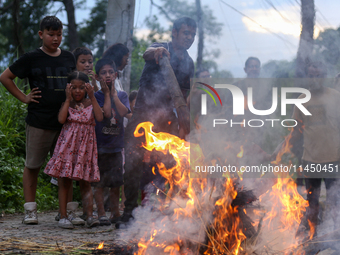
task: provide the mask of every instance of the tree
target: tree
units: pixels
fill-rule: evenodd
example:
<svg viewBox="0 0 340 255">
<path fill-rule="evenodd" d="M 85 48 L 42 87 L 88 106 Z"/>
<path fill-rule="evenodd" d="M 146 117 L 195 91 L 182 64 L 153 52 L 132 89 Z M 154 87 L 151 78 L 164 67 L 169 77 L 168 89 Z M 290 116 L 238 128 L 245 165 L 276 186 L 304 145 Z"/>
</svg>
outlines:
<svg viewBox="0 0 340 255">
<path fill-rule="evenodd" d="M 305 77 L 306 64 L 311 56 L 312 55 L 313 47 L 314 23 L 315 25 L 315 9 L 314 0 L 301 0 L 301 20 L 302 28 L 300 36 L 300 40 L 297 54 L 296 65 L 296 77 L 300 78 Z"/>
<path fill-rule="evenodd" d="M 133 50 L 131 54 L 131 69 L 130 86 L 130 90 L 138 90 L 139 80 L 140 79 L 145 62 L 142 56 L 145 51 L 149 45 L 149 42 L 145 40 L 138 40 L 135 36 L 133 39 Z"/>
<path fill-rule="evenodd" d="M 204 23 L 203 18 L 203 14 L 201 6 L 201 2 L 200 0 L 196 0 L 197 17 L 198 35 L 198 48 L 196 65 L 196 69 L 200 70 L 202 67 L 203 56 L 204 40 L 204 32 L 203 25 Z"/>
<path fill-rule="evenodd" d="M 276 60 L 272 60 L 262 65 L 261 72 L 262 76 L 265 78 L 293 78 L 295 74 L 294 70 L 295 68 L 295 61 L 290 61 L 282 60 L 280 61 Z"/>
<path fill-rule="evenodd" d="M 126 45 L 130 52 L 132 52 L 133 40 L 133 26 L 134 20 L 135 0 L 109 0 L 108 5 L 107 11 L 106 34 L 105 32 L 106 40 L 106 48 L 116 43 L 121 43 Z M 131 58 L 131 54 L 130 53 L 128 65 L 125 68 L 123 74 L 121 78 L 122 84 L 125 91 L 129 91 L 130 89 Z"/>
<path fill-rule="evenodd" d="M 1 69 L 7 67 L 9 63 L 20 56 L 27 51 L 36 48 L 40 43 L 40 39 L 37 34 L 39 29 L 38 25 L 40 21 L 48 12 L 49 1 L 45 0 L 32 0 L 28 1 L 16 0 L 6 0 L 0 9 L 0 22 L 1 26 L 0 37 L 5 39 L 0 42 L 0 57 Z"/>
<path fill-rule="evenodd" d="M 108 0 L 98 0 L 96 4 L 92 9 L 89 16 L 89 19 L 85 21 L 85 24 L 80 28 L 78 33 L 80 41 L 80 45 L 87 47 L 93 51 L 96 49 L 94 57 L 99 59 L 102 55 L 104 50 L 105 41 L 104 40 L 106 25 L 106 16 L 107 10 Z"/>
<path fill-rule="evenodd" d="M 326 64 L 329 76 L 333 77 L 339 72 L 340 68 L 340 27 L 337 29 L 327 29 L 320 33 L 318 37 L 315 40 L 314 53 L 315 51 L 315 58 L 322 60 Z"/>
<path fill-rule="evenodd" d="M 207 37 L 209 41 L 214 38 L 218 38 L 221 34 L 222 28 L 222 23 L 217 22 L 215 18 L 211 9 L 207 6 L 200 7 L 200 0 L 196 0 L 196 2 L 191 4 L 187 1 L 179 0 L 160 0 L 162 3 L 162 5 L 155 4 L 153 0 L 150 0 L 152 5 L 157 7 L 160 12 L 168 21 L 172 22 L 178 18 L 185 16 L 193 18 L 198 24 L 198 30 L 199 41 L 197 59 L 197 65 L 201 67 L 203 60 L 203 55 L 208 56 L 212 54 L 212 52 L 204 49 L 204 41 Z M 153 25 L 153 28 L 160 27 L 159 23 Z M 150 25 L 150 19 L 148 19 L 146 23 Z M 205 35 L 207 36 L 205 39 Z"/>
<path fill-rule="evenodd" d="M 42 0 L 6 0 L 0 8 L 0 23 L 1 25 L 0 38 L 6 38 L 0 42 L 0 56 L 1 70 L 6 67 L 17 58 L 26 52 L 32 50 L 40 45 L 40 39 L 38 35 L 39 28 L 39 24 L 42 18 L 48 15 L 53 15 L 56 13 L 50 13 L 53 6 L 54 2 L 61 2 L 64 4 L 68 19 L 67 29 L 64 29 L 64 37 L 66 37 L 67 46 L 62 48 L 71 50 L 79 45 L 77 37 L 77 26 L 75 22 L 75 16 L 74 14 L 75 8 L 73 0 L 56 0 L 52 1 Z M 83 2 L 83 0 L 79 2 L 79 4 Z M 68 34 L 72 34 L 72 36 L 68 36 Z"/>
<path fill-rule="evenodd" d="M 75 21 L 75 7 L 73 1 L 74 0 L 62 0 L 63 5 L 64 4 L 67 15 L 68 23 L 67 28 L 68 26 L 68 44 L 69 50 L 73 50 L 79 46 L 78 34 L 77 29 L 77 25 Z M 56 1 L 58 0 L 54 0 Z"/>
</svg>

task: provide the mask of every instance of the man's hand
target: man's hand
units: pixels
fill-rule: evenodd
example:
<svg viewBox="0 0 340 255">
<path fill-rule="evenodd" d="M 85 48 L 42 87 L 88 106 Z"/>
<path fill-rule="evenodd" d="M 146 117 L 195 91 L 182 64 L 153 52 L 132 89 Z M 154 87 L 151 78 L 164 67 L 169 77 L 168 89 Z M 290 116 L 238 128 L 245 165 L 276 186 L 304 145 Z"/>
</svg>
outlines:
<svg viewBox="0 0 340 255">
<path fill-rule="evenodd" d="M 37 103 L 39 103 L 39 101 L 35 100 L 37 98 L 41 98 L 41 95 L 37 95 L 41 93 L 41 91 L 37 90 L 40 88 L 33 88 L 29 94 L 27 95 L 26 96 L 25 101 L 24 103 L 28 104 L 32 102 Z"/>
<path fill-rule="evenodd" d="M 155 60 L 157 65 L 158 63 L 159 65 L 159 60 L 165 56 L 167 56 L 170 60 L 170 53 L 163 47 L 159 47 L 155 48 L 151 47 L 147 49 L 143 55 L 143 59 L 144 57 L 145 61 L 148 61 Z"/>
<path fill-rule="evenodd" d="M 159 60 L 163 58 L 164 54 L 165 55 L 170 59 L 170 53 L 163 47 L 159 47 L 158 49 L 157 47 L 154 53 L 154 57 L 157 65 L 158 63 L 159 65 Z"/>
</svg>

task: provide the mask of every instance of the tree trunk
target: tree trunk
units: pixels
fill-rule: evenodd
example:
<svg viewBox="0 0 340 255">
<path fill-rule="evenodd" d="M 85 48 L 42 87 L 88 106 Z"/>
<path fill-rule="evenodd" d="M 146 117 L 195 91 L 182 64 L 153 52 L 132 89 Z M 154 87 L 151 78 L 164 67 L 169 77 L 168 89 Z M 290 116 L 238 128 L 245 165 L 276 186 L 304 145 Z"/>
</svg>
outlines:
<svg viewBox="0 0 340 255">
<path fill-rule="evenodd" d="M 301 78 L 305 77 L 305 71 L 307 62 L 311 58 L 313 49 L 313 41 L 315 18 L 315 9 L 314 0 L 301 0 L 301 10 L 302 30 L 301 30 L 299 46 L 297 54 L 296 67 L 296 77 Z"/>
<path fill-rule="evenodd" d="M 108 3 L 107 13 L 106 28 L 106 32 L 105 49 L 112 45 L 116 43 L 120 43 L 124 44 L 128 47 L 129 51 L 129 59 L 128 64 L 125 68 L 121 79 L 122 81 L 124 91 L 129 92 L 130 90 L 130 84 L 131 62 L 131 58 L 133 47 L 132 39 L 133 35 L 134 12 L 135 8 L 135 0 L 109 0 Z"/>
<path fill-rule="evenodd" d="M 201 6 L 201 2 L 200 0 L 196 0 L 197 17 L 198 33 L 198 49 L 196 65 L 196 69 L 199 70 L 202 68 L 203 57 L 204 39 L 203 20 L 203 15 Z"/>
<path fill-rule="evenodd" d="M 64 0 L 62 1 L 65 7 L 67 13 L 68 23 L 68 38 L 69 46 L 70 52 L 79 46 L 78 34 L 77 31 L 77 27 L 75 19 L 75 10 L 73 2 L 73 0 Z"/>
<path fill-rule="evenodd" d="M 21 27 L 19 15 L 20 11 L 20 0 L 14 0 L 13 3 L 12 15 L 14 27 L 13 31 L 14 33 L 14 37 L 15 43 L 17 47 L 18 51 L 18 56 L 20 56 L 24 54 L 25 52 L 23 46 L 22 40 L 23 40 Z"/>
</svg>

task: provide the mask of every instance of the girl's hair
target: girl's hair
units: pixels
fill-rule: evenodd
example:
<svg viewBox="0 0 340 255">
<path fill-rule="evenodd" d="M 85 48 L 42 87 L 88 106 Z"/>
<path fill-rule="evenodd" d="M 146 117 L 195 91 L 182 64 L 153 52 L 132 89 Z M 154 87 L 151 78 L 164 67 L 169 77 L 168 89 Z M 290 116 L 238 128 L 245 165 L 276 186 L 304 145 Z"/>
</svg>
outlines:
<svg viewBox="0 0 340 255">
<path fill-rule="evenodd" d="M 92 52 L 91 51 L 91 50 L 86 47 L 79 47 L 75 49 L 72 52 L 75 57 L 76 61 L 77 62 L 80 55 L 89 55 L 93 56 Z"/>
<path fill-rule="evenodd" d="M 89 79 L 88 76 L 84 73 L 79 71 L 75 71 L 71 73 L 70 73 L 67 78 L 67 82 L 69 83 L 73 80 L 75 79 L 83 81 L 86 83 L 89 83 Z"/>
<path fill-rule="evenodd" d="M 121 43 L 117 43 L 115 44 L 110 46 L 103 54 L 102 58 L 105 58 L 113 60 L 117 68 L 118 68 L 121 66 L 123 57 L 129 53 L 129 49 L 123 44 Z"/>
</svg>

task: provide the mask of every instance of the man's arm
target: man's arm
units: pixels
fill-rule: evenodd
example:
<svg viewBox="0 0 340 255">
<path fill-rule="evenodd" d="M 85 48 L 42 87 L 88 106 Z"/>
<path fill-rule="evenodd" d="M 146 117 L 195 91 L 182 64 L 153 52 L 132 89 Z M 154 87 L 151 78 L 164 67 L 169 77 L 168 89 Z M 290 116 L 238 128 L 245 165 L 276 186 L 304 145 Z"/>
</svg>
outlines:
<svg viewBox="0 0 340 255">
<path fill-rule="evenodd" d="M 170 60 L 170 53 L 163 47 L 150 47 L 144 52 L 143 57 L 145 61 L 148 61 L 155 60 L 157 65 L 158 63 L 159 65 L 159 61 L 164 55 L 167 56 Z"/>
<path fill-rule="evenodd" d="M 8 68 L 1 74 L 0 79 L 0 81 L 11 94 L 19 100 L 24 103 L 28 104 L 32 102 L 39 103 L 36 99 L 37 98 L 41 98 L 40 93 L 42 92 L 37 89 L 39 88 L 33 88 L 29 94 L 25 95 L 16 85 L 13 80 L 17 77 L 11 72 L 9 68 Z"/>
</svg>

